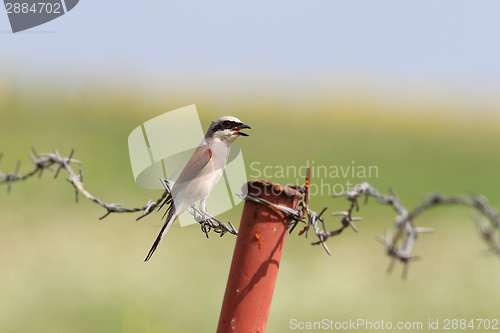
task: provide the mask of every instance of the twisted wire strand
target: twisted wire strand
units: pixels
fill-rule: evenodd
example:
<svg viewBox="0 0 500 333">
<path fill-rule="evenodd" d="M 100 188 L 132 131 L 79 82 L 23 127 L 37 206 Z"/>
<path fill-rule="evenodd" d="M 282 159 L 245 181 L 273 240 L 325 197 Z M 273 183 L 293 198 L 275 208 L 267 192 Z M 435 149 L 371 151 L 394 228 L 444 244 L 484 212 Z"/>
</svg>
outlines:
<svg viewBox="0 0 500 333">
<path fill-rule="evenodd" d="M 164 187 L 164 191 L 160 197 L 154 201 L 150 199 L 145 205 L 131 208 L 124 207 L 122 203 L 107 203 L 93 195 L 84 188 L 83 181 L 83 174 L 80 168 L 78 174 L 73 171 L 71 164 L 81 164 L 83 162 L 73 159 L 74 149 L 72 149 L 68 157 L 62 157 L 56 148 L 53 153 L 39 153 L 32 147 L 32 151 L 29 155 L 34 167 L 32 170 L 24 174 L 19 173 L 21 162 L 18 161 L 15 172 L 4 173 L 0 170 L 0 185 L 7 185 L 7 193 L 11 193 L 12 184 L 28 179 L 36 175 L 40 178 L 45 170 L 54 171 L 53 167 L 57 167 L 53 178 L 57 178 L 61 170 L 65 170 L 68 174 L 67 181 L 72 185 L 75 190 L 75 196 L 76 202 L 78 202 L 80 193 L 88 199 L 106 209 L 106 213 L 98 219 L 101 220 L 113 213 L 125 213 L 144 212 L 135 220 L 137 221 L 152 213 L 156 208 L 160 208 L 163 201 L 167 198 L 174 183 L 170 180 L 160 179 Z M 237 231 L 232 224 L 228 222 L 229 226 L 215 218 L 211 218 L 205 221 L 199 217 L 203 216 L 195 206 L 187 210 L 192 214 L 200 225 L 202 230 L 208 238 L 210 230 L 223 236 L 226 232 L 237 236 Z M 0 152 L 0 163 L 3 156 Z"/>
</svg>

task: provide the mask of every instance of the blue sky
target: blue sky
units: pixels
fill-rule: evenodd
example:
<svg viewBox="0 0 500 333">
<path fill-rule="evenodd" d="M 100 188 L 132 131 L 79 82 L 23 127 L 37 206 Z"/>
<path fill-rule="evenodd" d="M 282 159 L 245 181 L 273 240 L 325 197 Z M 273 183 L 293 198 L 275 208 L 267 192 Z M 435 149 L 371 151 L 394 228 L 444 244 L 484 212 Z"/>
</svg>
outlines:
<svg viewBox="0 0 500 333">
<path fill-rule="evenodd" d="M 304 84 L 304 77 L 318 77 L 338 83 L 347 78 L 354 78 L 352 82 L 367 80 L 367 84 L 402 83 L 427 85 L 437 83 L 443 87 L 449 85 L 472 91 L 485 89 L 494 92 L 500 91 L 500 1 L 260 1 L 256 2 L 228 1 L 104 1 L 82 0 L 72 11 L 55 20 L 21 33 L 11 34 L 6 11 L 0 12 L 0 71 L 30 81 L 40 77 L 59 79 L 105 77 L 111 79 L 127 75 L 143 82 L 154 82 L 184 77 L 187 81 L 216 76 L 224 77 L 227 84 L 251 82 L 257 84 L 272 77 L 293 86 Z"/>
</svg>

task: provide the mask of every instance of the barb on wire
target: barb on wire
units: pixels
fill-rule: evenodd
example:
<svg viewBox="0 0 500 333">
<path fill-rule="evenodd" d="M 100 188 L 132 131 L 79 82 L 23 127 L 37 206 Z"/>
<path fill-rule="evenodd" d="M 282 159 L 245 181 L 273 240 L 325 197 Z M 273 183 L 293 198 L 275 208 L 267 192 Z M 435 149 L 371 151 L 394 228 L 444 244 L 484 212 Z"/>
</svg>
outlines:
<svg viewBox="0 0 500 333">
<path fill-rule="evenodd" d="M 38 178 L 42 176 L 45 169 L 54 172 L 53 168 L 57 167 L 54 174 L 56 179 L 63 168 L 68 174 L 67 181 L 72 185 L 75 190 L 75 196 L 76 202 L 78 202 L 80 193 L 85 197 L 106 209 L 106 213 L 98 219 L 101 220 L 113 213 L 125 213 L 144 212 L 135 220 L 137 221 L 145 217 L 154 211 L 156 207 L 160 207 L 169 194 L 174 182 L 170 180 L 160 179 L 165 189 L 160 198 L 154 201 L 150 200 L 143 206 L 131 208 L 126 208 L 120 203 L 107 203 L 89 193 L 83 186 L 83 174 L 81 168 L 77 174 L 72 169 L 71 164 L 81 164 L 83 162 L 73 159 L 74 149 L 72 149 L 68 157 L 61 157 L 57 149 L 52 153 L 39 153 L 33 148 L 29 156 L 34 165 L 34 169 L 24 174 L 19 173 L 21 161 L 17 163 L 16 172 L 11 172 L 4 174 L 0 169 L 0 185 L 7 185 L 7 192 L 10 193 L 12 184 L 25 180 L 38 174 Z M 200 211 L 195 206 L 187 210 L 192 214 L 200 225 L 207 238 L 210 231 L 214 231 L 222 236 L 226 233 L 237 235 L 237 231 L 229 221 L 229 227 L 223 222 L 213 217 L 205 221 Z M 4 155 L 0 152 L 0 163 Z"/>
<path fill-rule="evenodd" d="M 345 192 L 332 197 L 339 197 L 343 196 L 351 203 L 346 211 L 332 213 L 332 215 L 341 217 L 341 227 L 329 231 L 323 216 L 328 207 L 324 207 L 318 214 L 309 207 L 310 172 L 308 168 L 305 185 L 301 190 L 305 194 L 303 200 L 299 202 L 295 210 L 273 204 L 264 199 L 240 195 L 242 199 L 250 200 L 273 207 L 289 215 L 292 220 L 289 226 L 289 233 L 293 232 L 299 222 L 305 223 L 304 229 L 299 232 L 299 236 L 305 233 L 307 239 L 311 227 L 318 240 L 310 244 L 315 245 L 321 244 L 329 255 L 332 255 L 325 242 L 330 237 L 340 235 L 344 230 L 349 227 L 358 232 L 355 222 L 362 218 L 353 216 L 354 211 L 359 212 L 359 198 L 365 197 L 364 204 L 368 204 L 368 198 L 373 197 L 380 204 L 391 206 L 397 214 L 395 221 L 396 233 L 393 237 L 391 229 L 387 230 L 385 236 L 378 235 L 376 239 L 386 247 L 386 253 L 391 259 L 387 272 L 392 272 L 395 262 L 399 261 L 404 265 L 403 274 L 403 280 L 407 275 L 410 262 L 420 259 L 420 257 L 411 255 L 419 234 L 432 233 L 435 229 L 418 227 L 414 223 L 415 218 L 425 211 L 437 205 L 459 204 L 474 208 L 477 212 L 472 217 L 476 222 L 483 239 L 487 242 L 490 252 L 500 256 L 500 215 L 498 211 L 489 206 L 485 198 L 480 196 L 469 196 L 465 195 L 450 197 L 437 193 L 431 195 L 421 204 L 410 211 L 404 207 L 395 192 L 391 189 L 389 195 L 383 194 L 366 182 L 359 184 Z"/>
</svg>

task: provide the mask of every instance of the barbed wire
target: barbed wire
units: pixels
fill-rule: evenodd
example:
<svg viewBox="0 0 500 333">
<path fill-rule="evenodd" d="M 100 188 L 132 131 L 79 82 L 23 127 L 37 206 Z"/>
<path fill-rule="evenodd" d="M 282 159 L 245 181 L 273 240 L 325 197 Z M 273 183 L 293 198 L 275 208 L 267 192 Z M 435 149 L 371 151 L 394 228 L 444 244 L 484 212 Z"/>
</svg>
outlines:
<svg viewBox="0 0 500 333">
<path fill-rule="evenodd" d="M 431 194 L 419 205 L 409 212 L 402 204 L 400 200 L 393 190 L 390 190 L 390 195 L 383 194 L 366 182 L 357 185 L 353 188 L 332 197 L 344 197 L 351 203 L 347 211 L 333 212 L 332 216 L 341 216 L 341 225 L 338 229 L 328 230 L 323 215 L 328 207 L 323 208 L 318 214 L 309 207 L 310 176 L 310 169 L 307 169 L 306 184 L 302 188 L 303 200 L 299 201 L 296 209 L 276 205 L 264 199 L 240 195 L 241 198 L 269 206 L 289 215 L 292 220 L 289 226 L 289 233 L 291 233 L 299 223 L 306 223 L 304 229 L 299 232 L 299 236 L 305 233 L 307 239 L 311 227 L 318 240 L 310 244 L 315 245 L 321 244 L 330 256 L 331 252 L 325 243 L 328 238 L 342 234 L 343 230 L 350 227 L 357 233 L 358 229 L 354 223 L 361 220 L 361 217 L 353 217 L 353 211 L 359 212 L 359 199 L 365 196 L 365 206 L 368 202 L 369 197 L 375 198 L 376 202 L 380 204 L 391 206 L 397 214 L 395 221 L 396 234 L 393 238 L 391 229 L 387 229 L 385 236 L 377 235 L 376 239 L 386 248 L 386 253 L 391 259 L 387 272 L 391 273 L 396 261 L 400 261 L 404 266 L 402 277 L 407 278 L 409 262 L 420 259 L 419 255 L 413 257 L 412 252 L 419 235 L 434 232 L 433 228 L 416 227 L 414 221 L 420 214 L 433 207 L 438 205 L 461 204 L 475 209 L 475 214 L 471 215 L 475 221 L 483 238 L 489 246 L 489 251 L 500 256 L 500 215 L 497 210 L 488 205 L 486 198 L 478 195 L 474 196 L 463 195 L 452 197 L 448 197 L 438 193 Z"/>
<path fill-rule="evenodd" d="M 434 229 L 430 228 L 417 227 L 414 221 L 420 214 L 438 205 L 449 205 L 454 204 L 463 205 L 473 208 L 476 212 L 470 215 L 475 221 L 484 240 L 489 246 L 489 251 L 500 256 L 500 215 L 498 211 L 489 205 L 485 197 L 478 195 L 464 195 L 448 197 L 438 193 L 431 194 L 419 205 L 410 211 L 405 208 L 394 191 L 390 190 L 388 195 L 381 193 L 366 181 L 342 193 L 331 197 L 344 197 L 351 203 L 346 211 L 333 212 L 332 216 L 341 216 L 341 226 L 333 230 L 328 230 L 323 214 L 327 211 L 327 206 L 318 213 L 310 208 L 309 203 L 311 174 L 308 168 L 304 186 L 298 188 L 304 194 L 303 199 L 298 202 L 296 209 L 276 205 L 262 198 L 257 198 L 247 195 L 237 194 L 240 198 L 266 205 L 289 215 L 292 219 L 288 230 L 291 234 L 299 223 L 304 223 L 305 227 L 299 232 L 299 236 L 304 234 L 307 239 L 311 228 L 317 238 L 311 245 L 321 245 L 330 256 L 331 252 L 326 244 L 327 239 L 341 234 L 343 230 L 350 227 L 356 232 L 359 232 L 354 222 L 360 221 L 362 217 L 353 217 L 353 211 L 359 212 L 359 200 L 364 196 L 367 205 L 369 197 L 373 197 L 377 203 L 390 206 L 397 214 L 394 221 L 395 227 L 395 237 L 389 228 L 383 236 L 378 234 L 376 238 L 386 249 L 386 253 L 391 259 L 387 272 L 392 272 L 395 262 L 399 261 L 404 265 L 403 278 L 407 276 L 409 263 L 421 257 L 411 255 L 419 234 L 433 233 Z M 120 203 L 107 203 L 95 197 L 86 190 L 83 185 L 83 174 L 80 168 L 78 175 L 73 171 L 70 164 L 83 164 L 73 158 L 74 148 L 68 157 L 61 157 L 57 149 L 52 153 L 39 154 L 33 147 L 29 156 L 34 165 L 34 169 L 24 174 L 19 173 L 21 162 L 17 163 L 16 170 L 5 174 L 0 170 L 0 185 L 7 185 L 7 192 L 11 193 L 11 185 L 37 175 L 41 177 L 45 169 L 54 172 L 52 167 L 57 166 L 54 176 L 56 179 L 63 168 L 68 174 L 67 181 L 74 187 L 77 203 L 80 193 L 90 200 L 105 208 L 107 212 L 98 219 L 102 219 L 113 213 L 123 213 L 144 212 L 135 220 L 139 220 L 152 213 L 158 206 L 158 211 L 166 203 L 170 203 L 169 199 L 165 200 L 169 195 L 174 181 L 159 178 L 164 187 L 161 197 L 154 201 L 150 200 L 143 206 L 127 208 Z M 188 211 L 200 225 L 201 229 L 208 239 L 210 230 L 222 236 L 226 233 L 237 235 L 237 231 L 231 222 L 225 223 L 215 218 L 204 220 L 203 215 L 193 204 Z M 0 153 L 0 163 L 4 154 Z"/>
<path fill-rule="evenodd" d="M 76 202 L 79 202 L 79 192 L 90 200 L 105 208 L 107 212 L 99 218 L 101 220 L 113 213 L 127 213 L 142 212 L 144 213 L 135 220 L 137 221 L 147 216 L 157 208 L 161 208 L 163 203 L 169 194 L 174 182 L 159 178 L 164 187 L 164 191 L 159 199 L 154 201 L 150 200 L 143 206 L 131 208 L 123 207 L 123 203 L 107 203 L 88 192 L 83 185 L 83 174 L 80 168 L 78 175 L 74 172 L 70 164 L 81 164 L 83 162 L 73 159 L 74 149 L 72 149 L 68 157 L 61 157 L 57 149 L 52 153 L 39 153 L 33 148 L 29 155 L 31 160 L 34 165 L 34 169 L 24 174 L 19 174 L 21 162 L 17 162 L 16 171 L 4 174 L 0 169 L 0 185 L 7 185 L 7 192 L 10 193 L 12 185 L 17 182 L 23 181 L 38 174 L 40 178 L 45 170 L 54 171 L 52 167 L 57 167 L 53 178 L 57 178 L 61 170 L 65 170 L 68 174 L 67 181 L 72 185 L 75 190 Z M 201 212 L 193 205 L 188 211 L 200 225 L 202 230 L 208 239 L 210 230 L 222 236 L 226 233 L 237 235 L 237 231 L 229 221 L 229 227 L 223 222 L 215 218 L 207 220 L 203 220 Z M 4 155 L 0 152 L 0 163 Z M 166 203 L 170 203 L 167 199 Z"/>
<path fill-rule="evenodd" d="M 417 240 L 420 234 L 432 233 L 434 229 L 430 228 L 416 227 L 414 221 L 419 215 L 433 207 L 440 205 L 454 205 L 452 204 L 464 205 L 475 209 L 475 214 L 471 215 L 476 223 L 483 238 L 489 246 L 488 250 L 496 255 L 500 256 L 500 216 L 499 212 L 488 204 L 486 198 L 479 195 L 464 195 L 448 197 L 439 193 L 434 193 L 426 196 L 423 202 L 410 211 L 403 206 L 399 198 L 392 189 L 389 195 L 383 194 L 371 186 L 368 182 L 364 182 L 355 186 L 354 188 L 333 197 L 345 196 L 347 200 L 351 202 L 349 211 L 338 213 L 344 215 L 344 219 L 352 221 L 352 212 L 355 208 L 359 212 L 359 204 L 358 200 L 365 195 L 365 205 L 370 197 L 375 198 L 376 202 L 385 205 L 391 206 L 397 214 L 394 221 L 395 227 L 395 234 L 394 238 L 389 228 L 384 236 L 378 235 L 377 240 L 386 247 L 386 253 L 391 259 L 388 269 L 389 274 L 392 270 L 397 259 L 404 264 L 403 279 L 407 276 L 408 268 L 411 261 L 420 259 L 420 256 L 412 256 L 412 251 Z"/>
</svg>

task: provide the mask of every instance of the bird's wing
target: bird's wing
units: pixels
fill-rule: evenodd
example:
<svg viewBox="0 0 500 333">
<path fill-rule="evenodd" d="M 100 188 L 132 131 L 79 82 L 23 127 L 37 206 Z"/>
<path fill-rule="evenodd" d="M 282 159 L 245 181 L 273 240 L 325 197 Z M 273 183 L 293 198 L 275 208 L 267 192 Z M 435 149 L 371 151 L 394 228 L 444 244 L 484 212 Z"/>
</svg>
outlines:
<svg viewBox="0 0 500 333">
<path fill-rule="evenodd" d="M 200 145 L 195 151 L 185 166 L 177 180 L 176 180 L 173 188 L 186 186 L 189 182 L 196 178 L 206 167 L 211 167 L 215 171 L 213 160 L 213 152 L 210 147 Z"/>
<path fill-rule="evenodd" d="M 186 164 L 171 190 L 171 193 L 167 196 L 158 209 L 159 212 L 165 204 L 169 204 L 172 202 L 172 198 L 182 189 L 185 187 L 204 170 L 207 166 L 211 166 L 214 172 L 215 170 L 214 164 L 212 158 L 213 154 L 212 150 L 208 146 L 199 145 L 191 157 Z M 164 218 L 168 211 L 168 209 L 164 214 L 162 218 Z"/>
<path fill-rule="evenodd" d="M 168 214 L 164 224 L 160 232 L 152 246 L 145 260 L 148 261 L 151 257 L 167 232 L 177 217 L 177 212 L 173 201 L 172 200 L 172 196 L 184 187 L 186 186 L 195 178 L 207 167 L 211 167 L 215 172 L 215 168 L 213 162 L 213 152 L 208 146 L 199 146 L 189 160 L 172 188 L 172 193 L 167 196 L 158 210 L 159 210 L 166 204 L 171 203 L 164 214 Z"/>
</svg>

